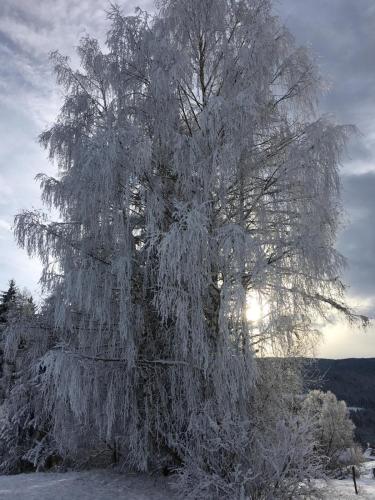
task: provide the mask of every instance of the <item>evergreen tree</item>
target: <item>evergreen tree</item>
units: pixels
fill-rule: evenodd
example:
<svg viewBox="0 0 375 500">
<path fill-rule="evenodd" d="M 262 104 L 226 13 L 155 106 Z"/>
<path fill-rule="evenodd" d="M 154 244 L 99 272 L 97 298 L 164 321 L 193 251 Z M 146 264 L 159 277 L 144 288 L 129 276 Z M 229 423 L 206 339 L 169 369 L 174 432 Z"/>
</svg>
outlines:
<svg viewBox="0 0 375 500">
<path fill-rule="evenodd" d="M 9 286 L 7 290 L 2 292 L 0 296 L 0 323 L 6 323 L 7 319 L 7 314 L 11 305 L 15 303 L 17 294 L 18 293 L 15 282 L 13 279 L 9 281 Z"/>
<path fill-rule="evenodd" d="M 41 371 L 40 358 L 47 350 L 50 338 L 46 329 L 47 322 L 45 318 L 45 312 L 48 307 L 48 301 L 44 306 L 41 311 L 37 311 L 32 296 L 26 292 L 19 292 L 16 288 L 16 293 L 11 295 L 12 299 L 7 311 L 6 322 L 3 326 L 1 343 L 2 351 L 2 370 L 0 378 L 0 471 L 4 473 L 29 471 L 39 467 L 44 467 L 49 459 L 55 452 L 53 441 L 48 434 L 50 415 L 45 412 L 42 393 L 39 386 Z"/>
<path fill-rule="evenodd" d="M 4 331 L 7 325 L 8 321 L 8 316 L 11 309 L 15 305 L 18 292 L 16 285 L 14 280 L 13 279 L 9 281 L 8 289 L 0 294 L 0 404 L 4 399 L 6 391 L 4 380 L 4 373 L 8 372 L 5 366 L 4 354 L 5 336 Z"/>
</svg>

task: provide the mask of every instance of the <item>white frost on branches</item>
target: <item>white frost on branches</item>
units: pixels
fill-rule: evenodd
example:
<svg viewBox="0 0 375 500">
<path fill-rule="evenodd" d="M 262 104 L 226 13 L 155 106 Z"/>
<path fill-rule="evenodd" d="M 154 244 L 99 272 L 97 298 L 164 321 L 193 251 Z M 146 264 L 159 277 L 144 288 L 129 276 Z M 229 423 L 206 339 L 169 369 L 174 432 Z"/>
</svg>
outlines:
<svg viewBox="0 0 375 500">
<path fill-rule="evenodd" d="M 167 455 L 178 462 L 194 456 L 207 475 L 210 436 L 247 435 L 244 443 L 251 465 L 253 440 L 261 437 L 255 401 L 260 370 L 255 353 L 271 349 L 290 356 L 309 335 L 314 314 L 324 314 L 331 305 L 352 316 L 342 300 L 343 288 L 338 277 L 344 261 L 334 248 L 341 206 L 338 167 L 345 142 L 352 129 L 316 116 L 315 105 L 321 82 L 306 50 L 296 47 L 290 34 L 272 14 L 270 0 L 164 0 L 154 18 L 141 11 L 126 18 L 116 6 L 111 9 L 106 51 L 92 37 L 83 38 L 78 48 L 82 69 L 71 70 L 68 59 L 56 52 L 51 55 L 58 81 L 65 91 L 65 99 L 55 124 L 40 137 L 60 171 L 55 179 L 39 175 L 44 203 L 59 212 L 59 221 L 52 222 L 43 214 L 28 211 L 16 217 L 15 232 L 18 243 L 44 263 L 43 284 L 54 296 L 52 328 L 58 341 L 43 359 L 45 397 L 53 419 L 53 433 L 64 450 L 100 439 L 120 447 L 124 462 L 143 470 Z M 247 294 L 256 293 L 267 303 L 268 317 L 255 328 L 246 319 Z M 236 485 L 250 495 L 253 474 L 237 465 Z M 280 484 L 293 474 L 281 465 L 275 473 L 273 498 L 285 493 Z M 225 477 L 224 464 L 235 450 L 221 448 L 226 460 L 212 468 Z M 293 429 L 291 414 L 277 425 Z M 258 457 L 268 463 L 259 446 Z"/>
</svg>

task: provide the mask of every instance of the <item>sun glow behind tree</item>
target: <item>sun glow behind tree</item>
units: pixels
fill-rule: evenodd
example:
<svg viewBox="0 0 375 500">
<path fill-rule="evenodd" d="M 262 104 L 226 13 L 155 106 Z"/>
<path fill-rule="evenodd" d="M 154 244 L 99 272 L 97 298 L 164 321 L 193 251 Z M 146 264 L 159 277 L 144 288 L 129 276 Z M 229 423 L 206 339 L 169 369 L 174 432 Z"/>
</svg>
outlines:
<svg viewBox="0 0 375 500">
<path fill-rule="evenodd" d="M 255 324 L 255 325 L 262 321 L 266 319 L 270 311 L 269 305 L 263 300 L 259 297 L 253 294 L 254 295 L 248 295 L 246 301 L 246 317 L 249 322 Z"/>
</svg>

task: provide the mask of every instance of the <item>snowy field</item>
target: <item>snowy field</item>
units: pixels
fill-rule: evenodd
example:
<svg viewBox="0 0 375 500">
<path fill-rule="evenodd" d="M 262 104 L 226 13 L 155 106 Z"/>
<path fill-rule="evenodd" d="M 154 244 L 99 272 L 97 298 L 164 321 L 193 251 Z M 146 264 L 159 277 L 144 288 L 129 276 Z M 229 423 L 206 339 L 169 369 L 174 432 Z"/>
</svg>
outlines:
<svg viewBox="0 0 375 500">
<path fill-rule="evenodd" d="M 121 474 L 105 470 L 94 471 L 59 473 L 35 473 L 6 476 L 0 476 L 0 500 L 7 500 L 137 500 L 171 500 L 180 498 L 172 492 L 166 480 L 141 475 Z M 331 481 L 324 489 L 326 500 L 338 499 L 343 500 L 375 500 L 375 479 L 371 478 L 371 468 L 375 463 L 366 464 L 367 470 L 357 482 L 359 490 L 359 495 L 355 495 L 352 479 Z"/>
<path fill-rule="evenodd" d="M 336 499 L 345 500 L 352 500 L 356 499 L 367 500 L 375 500 L 375 480 L 365 479 L 361 480 L 361 479 L 357 481 L 359 493 L 360 494 L 356 495 L 354 489 L 353 481 L 348 479 L 349 480 L 332 481 L 325 493 L 326 500 Z"/>
<path fill-rule="evenodd" d="M 331 481 L 328 485 L 325 496 L 327 500 L 332 499 L 348 500 L 349 499 L 358 499 L 375 500 L 375 479 L 373 478 L 372 469 L 375 468 L 375 461 L 370 461 L 363 464 L 361 476 L 357 481 L 357 485 L 359 494 L 357 496 L 355 493 L 354 487 L 352 479 L 339 480 Z"/>
<path fill-rule="evenodd" d="M 94 471 L 59 473 L 34 473 L 5 476 L 0 476 L 0 500 L 150 500 L 158 500 L 177 499 L 168 486 L 166 481 L 148 476 L 115 473 L 107 470 L 103 471 Z"/>
</svg>

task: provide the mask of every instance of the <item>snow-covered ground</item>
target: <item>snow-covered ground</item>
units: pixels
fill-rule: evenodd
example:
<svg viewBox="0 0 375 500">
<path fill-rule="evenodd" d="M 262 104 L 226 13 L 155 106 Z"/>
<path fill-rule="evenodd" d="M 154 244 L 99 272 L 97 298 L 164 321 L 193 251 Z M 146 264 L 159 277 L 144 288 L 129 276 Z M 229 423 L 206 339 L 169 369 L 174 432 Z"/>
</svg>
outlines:
<svg viewBox="0 0 375 500">
<path fill-rule="evenodd" d="M 167 480 L 145 475 L 122 474 L 106 470 L 60 473 L 34 473 L 9 476 L 0 476 L 0 500 L 170 500 L 180 498 L 171 490 Z M 357 481 L 359 491 L 359 495 L 355 495 L 352 479 L 330 481 L 328 485 L 323 486 L 326 500 L 375 500 L 375 481 L 372 477 L 372 469 L 374 462 L 370 462 L 364 466 L 364 472 Z"/>
<path fill-rule="evenodd" d="M 64 473 L 34 473 L 5 476 L 0 476 L 0 500 L 150 500 L 162 500 L 177 499 L 168 486 L 168 482 L 161 479 L 143 475 L 120 474 L 106 470 L 100 471 L 70 472 Z"/>
<path fill-rule="evenodd" d="M 351 479 L 338 480 L 330 481 L 325 491 L 325 496 L 327 500 L 334 499 L 347 500 L 351 499 L 364 500 L 375 500 L 375 480 L 373 477 L 372 469 L 375 468 L 375 461 L 370 461 L 363 464 L 362 469 L 361 477 L 357 479 L 358 495 L 355 494 L 353 480 Z"/>
<path fill-rule="evenodd" d="M 353 484 L 352 480 L 331 481 L 331 483 L 325 492 L 325 500 L 332 500 L 336 499 L 341 500 L 375 500 L 375 480 L 358 480 L 358 489 L 359 493 L 357 496 L 355 493 Z"/>
</svg>

